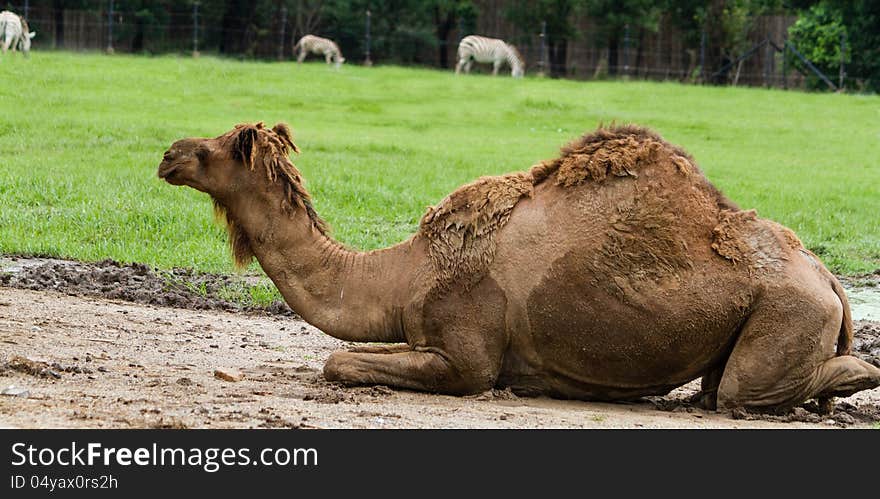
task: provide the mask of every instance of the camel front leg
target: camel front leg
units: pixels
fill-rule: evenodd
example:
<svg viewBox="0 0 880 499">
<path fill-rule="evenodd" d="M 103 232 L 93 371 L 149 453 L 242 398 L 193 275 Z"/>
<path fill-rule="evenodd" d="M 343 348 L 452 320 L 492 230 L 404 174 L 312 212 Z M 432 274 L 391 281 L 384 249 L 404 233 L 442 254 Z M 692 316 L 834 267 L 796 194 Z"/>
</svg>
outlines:
<svg viewBox="0 0 880 499">
<path fill-rule="evenodd" d="M 479 393 L 491 388 L 493 383 L 487 383 L 464 376 L 441 355 L 431 351 L 412 351 L 384 353 L 333 352 L 324 366 L 324 375 L 327 380 L 356 384 L 371 385 L 377 384 L 429 392 L 459 395 Z"/>
<path fill-rule="evenodd" d="M 385 354 L 407 352 L 412 351 L 412 349 L 408 344 L 402 343 L 400 344 L 368 345 L 364 346 L 358 346 L 350 348 L 347 352 L 356 353 L 370 353 Z"/>
<path fill-rule="evenodd" d="M 369 352 L 333 352 L 324 366 L 324 375 L 327 380 L 359 384 L 378 384 L 423 391 L 456 395 L 480 393 L 495 386 L 502 368 L 504 354 L 508 345 L 508 335 L 504 323 L 506 299 L 497 283 L 490 278 L 485 278 L 471 290 L 460 289 L 444 295 L 442 299 L 430 302 L 421 312 L 429 318 L 406 335 L 410 345 L 375 347 Z"/>
</svg>

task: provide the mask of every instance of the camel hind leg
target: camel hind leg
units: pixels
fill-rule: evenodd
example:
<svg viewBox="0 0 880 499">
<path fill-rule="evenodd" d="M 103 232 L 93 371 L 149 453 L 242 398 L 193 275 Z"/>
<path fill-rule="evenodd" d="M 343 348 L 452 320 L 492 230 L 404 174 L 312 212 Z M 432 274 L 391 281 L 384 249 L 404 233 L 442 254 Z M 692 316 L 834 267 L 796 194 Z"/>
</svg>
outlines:
<svg viewBox="0 0 880 499">
<path fill-rule="evenodd" d="M 821 399 L 836 396 L 848 396 L 855 392 L 880 386 L 880 369 L 849 355 L 835 356 L 835 344 L 839 336 L 843 314 L 841 302 L 830 289 L 817 289 L 807 286 L 783 285 L 766 292 L 744 326 L 724 369 L 717 393 L 718 408 L 741 407 L 771 409 L 788 409 L 813 398 Z"/>
<path fill-rule="evenodd" d="M 846 355 L 828 360 L 820 366 L 814 380 L 813 390 L 817 398 L 846 397 L 863 390 L 871 389 L 880 386 L 880 369 L 854 356 Z"/>
</svg>

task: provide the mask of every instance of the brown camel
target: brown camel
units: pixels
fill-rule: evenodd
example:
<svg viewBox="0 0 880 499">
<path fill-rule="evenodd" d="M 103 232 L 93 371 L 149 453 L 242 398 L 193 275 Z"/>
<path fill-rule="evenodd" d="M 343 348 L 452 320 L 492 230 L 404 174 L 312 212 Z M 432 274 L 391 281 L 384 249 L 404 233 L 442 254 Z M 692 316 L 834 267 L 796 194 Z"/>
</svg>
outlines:
<svg viewBox="0 0 880 499">
<path fill-rule="evenodd" d="M 331 239 L 287 153 L 298 150 L 285 123 L 270 129 L 261 124 L 243 124 L 216 138 L 192 138 L 176 141 L 165 154 L 157 175 L 173 185 L 186 185 L 210 194 L 227 223 L 234 259 L 242 266 L 255 257 L 295 312 L 327 334 L 346 341 L 400 343 L 404 345 L 370 346 L 331 354 L 323 370 L 326 379 L 358 384 L 377 384 L 449 394 L 468 394 L 509 386 L 515 393 L 592 400 L 620 400 L 665 393 L 702 375 L 701 401 L 708 407 L 788 408 L 815 397 L 823 402 L 880 385 L 880 369 L 851 356 L 852 327 L 847 299 L 838 281 L 789 229 L 736 207 L 708 182 L 689 155 L 648 130 L 634 126 L 602 128 L 565 146 L 559 158 L 533 166 L 529 171 L 482 178 L 455 191 L 424 215 L 417 233 L 404 242 L 379 251 L 355 252 Z"/>
</svg>

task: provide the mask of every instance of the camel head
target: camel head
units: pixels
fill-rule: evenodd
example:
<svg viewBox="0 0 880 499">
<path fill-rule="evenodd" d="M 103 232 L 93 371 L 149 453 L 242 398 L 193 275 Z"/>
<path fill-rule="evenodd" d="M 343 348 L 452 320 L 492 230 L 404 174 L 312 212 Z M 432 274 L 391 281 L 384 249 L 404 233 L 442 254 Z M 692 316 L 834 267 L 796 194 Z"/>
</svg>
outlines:
<svg viewBox="0 0 880 499">
<path fill-rule="evenodd" d="M 264 193 L 276 193 L 274 199 L 280 199 L 277 209 L 292 216 L 299 212 L 308 216 L 314 226 L 323 233 L 327 230 L 325 224 L 313 210 L 309 193 L 304 189 L 301 174 L 289 159 L 289 151 L 300 152 L 293 142 L 291 130 L 287 124 L 279 123 L 272 128 L 266 128 L 262 122 L 254 124 L 240 124 L 228 132 L 215 138 L 188 138 L 175 141 L 166 152 L 156 174 L 170 184 L 187 186 L 208 194 L 213 198 L 216 212 L 221 218 L 225 218 L 236 263 L 245 266 L 251 259 L 250 243 L 235 220 L 235 215 L 227 212 L 231 202 L 242 196 L 254 198 Z"/>
<path fill-rule="evenodd" d="M 215 138 L 186 138 L 174 142 L 164 155 L 157 172 L 158 176 L 173 185 L 185 185 L 209 194 L 216 200 L 224 200 L 229 193 L 247 188 L 258 188 L 257 184 L 277 181 L 279 176 L 293 183 L 302 184 L 299 172 L 288 159 L 289 151 L 300 152 L 292 140 L 292 135 L 289 126 L 281 122 L 269 130 L 261 122 L 254 124 L 239 124 L 232 130 Z"/>
</svg>

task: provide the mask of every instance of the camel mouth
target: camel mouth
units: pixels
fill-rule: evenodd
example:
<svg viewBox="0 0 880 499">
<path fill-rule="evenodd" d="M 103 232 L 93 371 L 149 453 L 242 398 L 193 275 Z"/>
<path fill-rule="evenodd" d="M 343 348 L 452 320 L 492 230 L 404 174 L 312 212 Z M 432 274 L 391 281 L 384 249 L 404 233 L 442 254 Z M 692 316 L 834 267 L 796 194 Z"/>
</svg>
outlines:
<svg viewBox="0 0 880 499">
<path fill-rule="evenodd" d="M 167 181 L 170 182 L 176 172 L 177 174 L 178 165 L 172 164 L 167 164 L 163 162 L 159 167 L 157 174 L 158 177 Z"/>
</svg>

